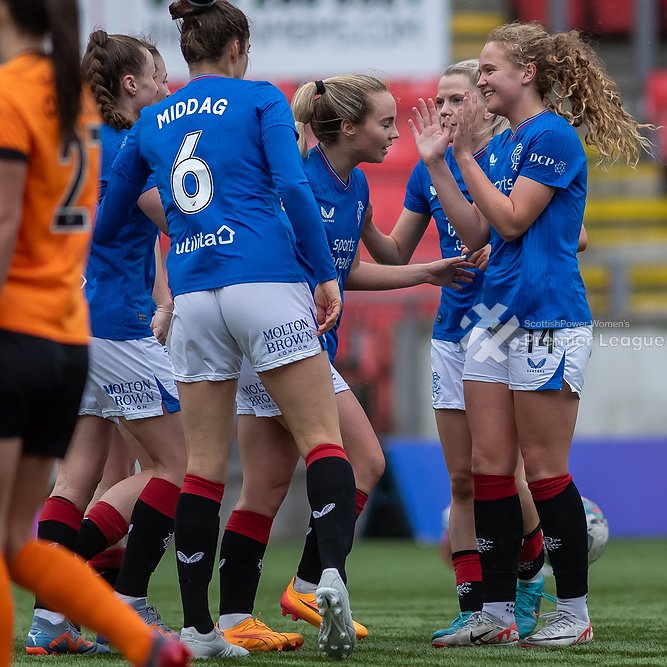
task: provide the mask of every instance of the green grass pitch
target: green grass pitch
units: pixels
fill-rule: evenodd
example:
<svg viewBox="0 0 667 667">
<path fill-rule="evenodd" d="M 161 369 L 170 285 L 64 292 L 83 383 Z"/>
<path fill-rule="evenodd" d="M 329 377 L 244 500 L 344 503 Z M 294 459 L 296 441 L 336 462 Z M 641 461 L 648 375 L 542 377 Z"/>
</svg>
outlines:
<svg viewBox="0 0 667 667">
<path fill-rule="evenodd" d="M 494 648 L 432 649 L 429 641 L 431 632 L 449 622 L 458 611 L 454 591 L 453 573 L 442 565 L 436 547 L 419 547 L 408 541 L 364 540 L 357 544 L 348 562 L 349 586 L 355 618 L 369 627 L 369 638 L 359 643 L 347 665 L 410 667 L 450 665 L 481 666 L 493 665 L 626 666 L 667 666 L 667 540 L 611 541 L 601 559 L 591 567 L 589 604 L 596 638 L 593 644 L 575 649 L 544 649 Z M 294 570 L 300 553 L 300 545 L 293 543 L 275 543 L 267 551 L 255 612 L 274 629 L 302 632 L 306 641 L 301 651 L 290 653 L 254 653 L 249 658 L 206 662 L 201 664 L 245 665 L 294 667 L 329 662 L 316 651 L 316 629 L 301 621 L 296 623 L 280 615 L 278 599 Z M 16 666 L 55 664 L 59 667 L 81 666 L 87 661 L 93 661 L 95 667 L 124 664 L 121 656 L 73 657 L 28 657 L 22 652 L 31 617 L 31 598 L 22 591 L 16 591 Z M 173 627 L 180 628 L 181 616 L 174 556 L 170 549 L 153 580 L 149 600 L 158 606 L 165 621 Z M 214 578 L 210 598 L 213 612 L 217 602 L 217 582 Z M 543 611 L 551 611 L 554 605 L 544 600 Z M 553 593 L 553 578 L 548 578 L 547 591 Z"/>
</svg>

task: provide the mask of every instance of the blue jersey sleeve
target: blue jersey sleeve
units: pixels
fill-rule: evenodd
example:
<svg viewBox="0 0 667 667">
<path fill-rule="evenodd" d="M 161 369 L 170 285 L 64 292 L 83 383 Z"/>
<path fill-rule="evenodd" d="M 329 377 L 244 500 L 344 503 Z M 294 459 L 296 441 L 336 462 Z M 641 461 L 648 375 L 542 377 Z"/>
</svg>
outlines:
<svg viewBox="0 0 667 667">
<path fill-rule="evenodd" d="M 568 124 L 563 126 L 543 129 L 532 137 L 526 148 L 527 154 L 520 167 L 519 175 L 551 187 L 564 189 L 568 187 L 580 171 L 586 159 L 583 148 L 576 132 Z"/>
<path fill-rule="evenodd" d="M 319 283 L 337 278 L 337 276 L 326 235 L 315 199 L 304 172 L 302 159 L 294 135 L 294 131 L 284 125 L 276 125 L 263 131 L 263 145 L 271 173 L 275 182 L 284 207 L 296 235 L 303 245 L 305 255 L 313 268 L 315 280 Z"/>
<path fill-rule="evenodd" d="M 290 128 L 297 137 L 297 135 L 294 118 L 288 102 L 284 94 L 273 85 L 267 82 L 257 83 L 256 94 L 256 103 L 259 116 L 260 126 L 263 138 L 264 132 L 271 127 L 280 126 L 286 126 Z"/>
<path fill-rule="evenodd" d="M 142 193 L 146 192 L 156 187 L 157 187 L 157 179 L 154 172 L 151 172 L 148 177 L 144 186 L 142 190 Z"/>
<path fill-rule="evenodd" d="M 424 167 L 421 161 L 415 167 L 411 174 L 406 188 L 406 192 L 404 200 L 404 207 L 411 211 L 422 214 L 431 214 L 429 200 L 425 199 L 423 190 L 424 178 Z"/>
<path fill-rule="evenodd" d="M 94 242 L 103 245 L 108 244 L 117 234 L 118 229 L 126 223 L 129 211 L 134 207 L 145 186 L 149 173 L 149 169 L 142 159 L 139 144 L 140 121 L 139 120 L 122 141 L 117 155 L 113 163 L 110 177 L 105 194 L 98 210 L 94 233 Z"/>
</svg>

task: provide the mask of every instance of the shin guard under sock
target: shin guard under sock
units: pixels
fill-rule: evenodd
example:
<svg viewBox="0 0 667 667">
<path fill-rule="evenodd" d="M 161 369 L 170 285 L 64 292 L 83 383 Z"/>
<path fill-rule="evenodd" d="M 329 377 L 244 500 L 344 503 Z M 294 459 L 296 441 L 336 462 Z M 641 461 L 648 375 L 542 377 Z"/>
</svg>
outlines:
<svg viewBox="0 0 667 667">
<path fill-rule="evenodd" d="M 210 633 L 213 629 L 214 625 L 209 612 L 208 591 L 215 563 L 220 520 L 219 513 L 225 486 L 195 475 L 186 474 L 177 505 L 175 521 L 175 543 L 179 581 L 184 615 L 183 627 L 194 627 L 200 633 Z"/>
<path fill-rule="evenodd" d="M 483 576 L 485 602 L 509 602 L 515 600 L 519 556 L 523 536 L 522 513 L 514 476 L 486 475 L 474 474 L 474 503 L 476 532 Z"/>
<path fill-rule="evenodd" d="M 483 603 L 483 589 L 481 564 L 479 552 L 475 550 L 465 550 L 453 553 L 451 559 L 455 571 L 457 595 L 461 611 L 481 611 Z"/>
<path fill-rule="evenodd" d="M 90 560 L 121 540 L 128 532 L 128 523 L 115 507 L 104 501 L 99 501 L 91 509 L 84 518 L 80 529 L 75 551 L 85 560 Z"/>
<path fill-rule="evenodd" d="M 519 579 L 526 581 L 533 579 L 539 574 L 544 564 L 544 543 L 541 525 L 538 523 L 537 527 L 528 534 L 524 536 L 520 556 L 518 575 Z"/>
<path fill-rule="evenodd" d="M 554 573 L 558 598 L 578 598 L 586 595 L 588 590 L 588 542 L 586 517 L 581 497 L 569 474 L 528 483 L 540 518 L 544 535 L 544 541 Z"/>
<path fill-rule="evenodd" d="M 354 535 L 355 511 L 355 488 L 352 468 L 342 447 L 330 444 L 322 444 L 310 451 L 306 457 L 306 478 L 307 492 L 315 527 L 322 569 L 335 568 L 345 581 L 345 560 L 351 549 Z"/>
<path fill-rule="evenodd" d="M 116 591 L 120 594 L 133 597 L 147 597 L 149 580 L 174 536 L 174 517 L 180 491 L 179 487 L 165 479 L 154 477 L 146 485 L 136 501 L 132 514 L 131 521 L 133 528 L 128 537 L 124 559 L 116 585 Z"/>
<path fill-rule="evenodd" d="M 262 570 L 264 555 L 268 541 L 273 519 L 257 513 L 244 510 L 235 510 L 231 514 L 222 538 L 220 552 L 220 615 L 231 614 L 247 614 L 251 615 Z"/>
</svg>

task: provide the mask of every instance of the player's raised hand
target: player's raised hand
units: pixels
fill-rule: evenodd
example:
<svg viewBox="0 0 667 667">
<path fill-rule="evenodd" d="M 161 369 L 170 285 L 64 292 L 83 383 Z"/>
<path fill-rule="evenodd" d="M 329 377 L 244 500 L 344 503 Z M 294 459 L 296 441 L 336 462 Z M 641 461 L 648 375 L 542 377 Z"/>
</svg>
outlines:
<svg viewBox="0 0 667 667">
<path fill-rule="evenodd" d="M 419 98 L 417 107 L 412 107 L 416 120 L 409 119 L 408 124 L 412 133 L 420 157 L 426 164 L 443 158 L 451 140 L 451 128 L 447 123 L 443 128 L 440 115 L 431 97 L 425 102 L 423 98 Z"/>
<path fill-rule="evenodd" d="M 460 156 L 466 153 L 472 153 L 472 148 L 474 133 L 474 124 L 478 106 L 478 95 L 466 90 L 463 97 L 463 101 L 457 117 L 457 124 L 452 138 L 453 144 L 453 150 L 455 157 Z"/>
<path fill-rule="evenodd" d="M 318 335 L 322 335 L 333 327 L 341 312 L 342 303 L 339 286 L 336 279 L 317 284 L 314 294 L 315 303 L 317 307 Z"/>
</svg>

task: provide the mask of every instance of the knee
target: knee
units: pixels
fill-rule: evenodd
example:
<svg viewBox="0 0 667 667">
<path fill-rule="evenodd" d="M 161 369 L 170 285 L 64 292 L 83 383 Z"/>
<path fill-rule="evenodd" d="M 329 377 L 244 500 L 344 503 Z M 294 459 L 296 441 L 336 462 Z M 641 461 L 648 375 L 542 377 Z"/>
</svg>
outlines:
<svg viewBox="0 0 667 667">
<path fill-rule="evenodd" d="M 181 485 L 188 465 L 187 454 L 185 449 L 176 448 L 165 456 L 155 457 L 151 457 L 150 463 L 146 466 L 142 465 L 142 471 L 151 470 L 153 475 L 164 478 L 179 486 Z"/>
<path fill-rule="evenodd" d="M 549 456 L 549 452 L 538 452 L 526 451 L 522 449 L 522 454 L 524 461 L 525 480 L 522 482 L 527 485 L 528 483 L 544 479 L 560 476 L 568 472 L 567 458 L 562 456 L 562 459 Z M 517 486 L 520 482 L 517 478 Z"/>
<path fill-rule="evenodd" d="M 87 476 L 83 475 L 78 477 L 69 477 L 65 479 L 57 479 L 51 495 L 61 497 L 67 499 L 82 511 L 86 508 L 90 501 L 93 497 L 98 486 L 101 482 L 103 478 L 103 471 L 93 471 L 93 473 Z"/>
<path fill-rule="evenodd" d="M 456 471 L 450 474 L 450 481 L 452 498 L 461 501 L 468 501 L 472 499 L 474 490 L 473 480 L 471 471 Z"/>
<path fill-rule="evenodd" d="M 287 494 L 289 487 L 289 481 L 286 483 L 277 482 L 266 486 L 260 489 L 255 489 L 251 490 L 244 487 L 241 492 L 240 497 L 235 507 L 235 510 L 243 510 L 252 512 L 273 518 L 275 517 L 283 502 Z"/>
<path fill-rule="evenodd" d="M 356 489 L 357 488 L 368 494 L 373 490 L 384 473 L 386 466 L 384 455 L 381 449 L 365 457 L 362 461 L 354 461 L 353 468 Z"/>
<path fill-rule="evenodd" d="M 504 456 L 494 456 L 493 452 L 477 452 L 473 451 L 471 466 L 472 474 L 489 475 L 514 476 L 516 468 L 516 461 L 510 453 Z"/>
</svg>

